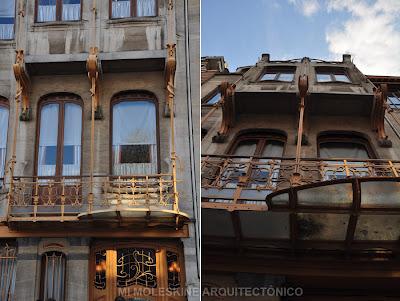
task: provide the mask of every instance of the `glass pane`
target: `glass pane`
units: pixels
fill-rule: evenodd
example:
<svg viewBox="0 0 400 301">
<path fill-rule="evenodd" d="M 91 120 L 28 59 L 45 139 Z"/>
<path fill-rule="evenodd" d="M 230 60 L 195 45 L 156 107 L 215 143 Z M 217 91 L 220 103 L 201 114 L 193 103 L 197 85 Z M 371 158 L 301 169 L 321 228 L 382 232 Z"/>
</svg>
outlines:
<svg viewBox="0 0 400 301">
<path fill-rule="evenodd" d="M 262 157 L 281 157 L 283 156 L 283 152 L 284 144 L 282 141 L 276 141 L 270 140 L 269 142 L 268 140 L 262 152 Z"/>
<path fill-rule="evenodd" d="M 106 289 L 106 250 L 102 250 L 95 253 L 95 266 L 96 264 L 95 271 L 96 271 L 95 276 L 94 285 L 96 289 L 102 290 Z"/>
<path fill-rule="evenodd" d="M 113 0 L 112 3 L 112 18 L 123 18 L 130 17 L 131 15 L 131 0 Z"/>
<path fill-rule="evenodd" d="M 123 101 L 113 106 L 113 154 L 114 174 L 126 175 L 141 174 L 156 174 L 158 169 L 157 158 L 157 124 L 155 103 L 149 101 Z"/>
<path fill-rule="evenodd" d="M 221 99 L 221 95 L 222 94 L 218 93 L 214 95 L 211 99 L 207 101 L 207 104 L 211 104 L 209 105 L 216 104 Z"/>
<path fill-rule="evenodd" d="M 70 176 L 80 175 L 81 163 L 81 154 L 82 120 L 82 109 L 80 105 L 71 103 L 65 103 L 64 124 L 64 132 L 63 165 L 63 175 Z"/>
<path fill-rule="evenodd" d="M 64 294 L 65 272 L 65 257 L 62 253 L 58 252 L 48 252 L 43 255 L 44 278 L 43 279 L 43 290 L 44 300 L 64 300 Z"/>
<path fill-rule="evenodd" d="M 340 82 L 344 82 L 351 83 L 351 82 L 347 75 L 343 74 L 335 74 L 334 77 L 335 75 L 335 80 Z"/>
<path fill-rule="evenodd" d="M 178 290 L 177 289 L 181 287 L 180 280 L 180 274 L 181 268 L 179 265 L 179 259 L 178 254 L 170 251 L 166 251 L 167 261 L 168 281 L 168 289 L 172 291 Z"/>
<path fill-rule="evenodd" d="M 1 277 L 0 282 L 0 296 L 3 296 L 2 300 L 8 301 L 15 300 L 15 293 L 16 271 L 16 263 L 17 258 L 16 249 L 14 246 L 10 246 L 6 243 L 0 241 L 0 273 Z"/>
<path fill-rule="evenodd" d="M 127 287 L 137 285 L 153 288 L 157 288 L 156 263 L 156 253 L 154 249 L 125 248 L 117 250 L 117 287 Z"/>
<path fill-rule="evenodd" d="M 311 188 L 299 190 L 297 194 L 298 198 L 298 204 L 305 206 L 324 206 L 328 207 L 332 206 L 339 207 L 350 207 L 352 203 L 353 199 L 353 189 L 351 183 L 346 183 L 340 184 L 329 185 Z"/>
<path fill-rule="evenodd" d="M 320 144 L 320 158 L 330 158 L 334 159 L 338 158 L 349 159 L 357 159 L 364 160 L 369 159 L 369 155 L 367 150 L 364 145 L 357 143 L 348 142 L 342 141 L 344 142 L 325 142 Z"/>
<path fill-rule="evenodd" d="M 393 95 L 392 96 L 388 96 L 388 102 L 390 107 L 394 109 L 399 109 L 400 107 L 400 98 L 397 97 Z"/>
<path fill-rule="evenodd" d="M 282 81 L 286 81 L 289 82 L 293 81 L 294 77 L 294 74 L 292 73 L 280 73 L 278 80 Z"/>
<path fill-rule="evenodd" d="M 357 224 L 355 234 L 355 240 L 383 240 L 398 241 L 400 234 L 400 216 L 396 215 L 360 215 Z"/>
<path fill-rule="evenodd" d="M 349 219 L 349 215 L 345 214 L 336 214 L 320 213 L 316 214 L 310 213 L 299 213 L 297 217 L 297 235 L 299 239 L 306 240 L 345 240 L 346 236 Z"/>
<path fill-rule="evenodd" d="M 151 163 L 151 152 L 150 145 L 121 145 L 120 148 L 120 155 L 121 159 L 120 163 Z"/>
<path fill-rule="evenodd" d="M 317 73 L 317 81 L 320 82 L 328 82 L 332 81 L 330 74 L 325 74 Z"/>
<path fill-rule="evenodd" d="M 38 4 L 39 2 L 37 13 L 37 21 L 39 22 L 43 22 L 56 21 L 56 0 L 39 0 Z"/>
<path fill-rule="evenodd" d="M 240 219 L 240 225 L 242 232 L 243 238 L 260 239 L 288 239 L 290 235 L 289 232 L 290 227 L 289 224 L 289 213 L 285 212 L 274 212 L 266 211 L 268 212 L 256 211 L 240 211 L 239 215 Z"/>
<path fill-rule="evenodd" d="M 0 1 L 0 40 L 6 40 L 13 39 L 14 35 L 15 12 L 15 0 L 4 0 Z"/>
<path fill-rule="evenodd" d="M 81 9 L 81 5 L 80 0 L 63 0 L 62 13 L 62 20 L 67 21 L 71 21 L 80 20 Z"/>
<path fill-rule="evenodd" d="M 238 156 L 250 156 L 254 155 L 257 145 L 258 140 L 244 140 L 240 142 L 234 151 L 233 155 Z"/>
<path fill-rule="evenodd" d="M 0 179 L 4 176 L 6 160 L 7 141 L 8 123 L 9 115 L 9 111 L 7 108 L 3 107 L 0 106 Z"/>
<path fill-rule="evenodd" d="M 39 148 L 38 161 L 38 176 L 54 176 L 56 171 L 57 145 L 58 131 L 59 104 L 49 104 L 42 107 L 41 111 L 40 128 Z"/>
<path fill-rule="evenodd" d="M 265 73 L 261 78 L 260 80 L 275 80 L 276 74 L 277 73 Z"/>
<path fill-rule="evenodd" d="M 137 16 L 156 16 L 156 0 L 137 0 Z"/>
</svg>

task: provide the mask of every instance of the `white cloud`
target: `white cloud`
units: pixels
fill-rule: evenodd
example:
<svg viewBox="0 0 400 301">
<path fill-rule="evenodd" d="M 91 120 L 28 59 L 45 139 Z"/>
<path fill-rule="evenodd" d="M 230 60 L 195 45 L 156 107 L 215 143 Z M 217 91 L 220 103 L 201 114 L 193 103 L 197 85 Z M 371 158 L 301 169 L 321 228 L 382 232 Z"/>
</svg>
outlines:
<svg viewBox="0 0 400 301">
<path fill-rule="evenodd" d="M 318 1 L 319 0 L 288 0 L 290 4 L 292 4 L 296 6 L 302 13 L 304 15 L 308 17 L 310 17 L 316 13 L 320 9 L 320 5 Z"/>
<path fill-rule="evenodd" d="M 352 14 L 351 18 L 341 24 L 327 30 L 326 37 L 331 55 L 338 56 L 344 53 L 350 53 L 354 59 L 354 62 L 361 71 L 366 74 L 383 75 L 396 75 L 400 76 L 400 0 L 375 0 L 374 2 L 362 0 L 328 0 L 327 7 L 329 11 L 335 11 L 344 10 Z"/>
</svg>

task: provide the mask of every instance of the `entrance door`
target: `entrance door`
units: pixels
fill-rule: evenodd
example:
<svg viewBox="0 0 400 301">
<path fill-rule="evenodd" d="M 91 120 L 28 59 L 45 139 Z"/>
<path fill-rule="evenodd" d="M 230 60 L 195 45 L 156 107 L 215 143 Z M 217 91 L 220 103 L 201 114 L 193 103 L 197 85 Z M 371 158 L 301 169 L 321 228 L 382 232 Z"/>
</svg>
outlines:
<svg viewBox="0 0 400 301">
<path fill-rule="evenodd" d="M 174 246 L 161 246 L 153 244 L 129 244 L 120 243 L 112 245 L 98 245 L 94 247 L 92 251 L 91 301 L 114 301 L 118 296 L 122 297 L 127 301 L 137 301 L 180 300 L 184 300 L 182 255 L 178 248 Z"/>
</svg>

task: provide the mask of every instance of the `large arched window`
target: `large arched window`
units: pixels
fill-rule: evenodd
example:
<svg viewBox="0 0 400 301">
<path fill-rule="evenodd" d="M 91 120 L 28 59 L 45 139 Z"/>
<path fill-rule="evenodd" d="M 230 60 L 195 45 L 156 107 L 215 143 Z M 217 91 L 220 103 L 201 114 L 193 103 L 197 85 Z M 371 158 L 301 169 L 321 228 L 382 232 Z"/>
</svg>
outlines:
<svg viewBox="0 0 400 301">
<path fill-rule="evenodd" d="M 76 176 L 81 174 L 81 155 L 82 133 L 82 109 L 80 101 L 77 97 L 65 96 L 47 98 L 41 103 L 39 113 L 39 119 L 40 123 L 39 132 L 39 140 L 37 162 L 37 176 Z"/>
<path fill-rule="evenodd" d="M 9 111 L 8 102 L 4 99 L 0 98 L 0 178 L 4 178 L 6 160 L 7 140 L 8 127 L 9 117 Z"/>
<path fill-rule="evenodd" d="M 41 267 L 41 287 L 40 294 L 41 300 L 51 300 L 62 301 L 64 300 L 65 290 L 66 264 L 66 259 L 64 254 L 60 252 L 56 251 L 50 251 L 42 254 Z"/>
<path fill-rule="evenodd" d="M 157 143 L 158 139 L 157 128 L 157 110 L 155 98 L 145 94 L 138 95 L 123 95 L 113 101 L 112 112 L 112 171 L 114 175 L 154 174 L 158 173 L 158 150 Z"/>
</svg>

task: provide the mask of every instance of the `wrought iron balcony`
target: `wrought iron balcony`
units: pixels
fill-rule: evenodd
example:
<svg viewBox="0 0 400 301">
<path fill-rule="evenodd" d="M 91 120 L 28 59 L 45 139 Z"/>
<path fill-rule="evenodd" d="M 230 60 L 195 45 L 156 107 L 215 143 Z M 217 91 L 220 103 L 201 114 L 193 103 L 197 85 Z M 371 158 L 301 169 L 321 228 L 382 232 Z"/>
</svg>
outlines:
<svg viewBox="0 0 400 301">
<path fill-rule="evenodd" d="M 298 161 L 293 158 L 275 158 L 205 155 L 202 159 L 202 194 L 203 202 L 260 204 L 265 204 L 265 199 L 267 195 L 289 188 L 303 185 L 339 181 L 354 178 L 398 178 L 400 173 L 400 161 L 380 160 L 361 160 L 331 159 L 302 159 Z"/>
<path fill-rule="evenodd" d="M 149 219 L 170 217 L 174 219 L 178 216 L 186 217 L 183 213 L 179 213 L 179 207 L 177 193 L 174 188 L 176 184 L 171 174 L 160 174 L 156 175 L 114 176 L 102 176 L 64 177 L 60 178 L 50 177 L 15 177 L 9 185 L 9 204 L 8 221 L 74 221 L 82 219 L 110 219 L 114 218 L 139 219 L 145 217 Z"/>
</svg>

